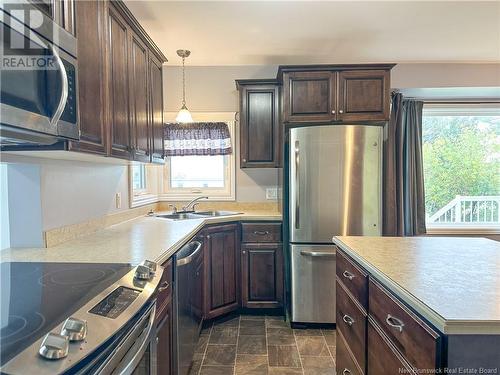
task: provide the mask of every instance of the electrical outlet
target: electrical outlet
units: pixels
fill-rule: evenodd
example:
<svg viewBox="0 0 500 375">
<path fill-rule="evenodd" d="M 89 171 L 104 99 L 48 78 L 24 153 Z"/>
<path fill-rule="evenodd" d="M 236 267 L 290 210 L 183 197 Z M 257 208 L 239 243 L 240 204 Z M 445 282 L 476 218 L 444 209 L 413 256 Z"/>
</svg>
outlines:
<svg viewBox="0 0 500 375">
<path fill-rule="evenodd" d="M 115 195 L 115 204 L 117 209 L 120 209 L 121 207 L 121 193 L 117 192 Z"/>
<path fill-rule="evenodd" d="M 269 200 L 277 200 L 277 188 L 266 188 L 266 199 Z"/>
</svg>

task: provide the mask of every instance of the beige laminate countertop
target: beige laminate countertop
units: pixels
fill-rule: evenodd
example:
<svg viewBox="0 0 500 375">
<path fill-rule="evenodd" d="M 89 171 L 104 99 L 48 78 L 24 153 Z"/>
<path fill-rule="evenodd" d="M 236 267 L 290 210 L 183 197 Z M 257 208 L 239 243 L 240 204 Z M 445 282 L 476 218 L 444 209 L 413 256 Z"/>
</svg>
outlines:
<svg viewBox="0 0 500 375">
<path fill-rule="evenodd" d="M 333 238 L 333 242 L 355 260 L 380 282 L 413 308 L 445 334 L 500 334 L 500 243 L 482 238 L 432 237 L 361 237 L 339 236 Z"/>
<path fill-rule="evenodd" d="M 141 217 L 115 225 L 92 234 L 49 248 L 13 248 L 0 251 L 0 260 L 4 262 L 11 261 L 64 262 L 125 263 L 138 264 L 146 259 L 163 263 L 171 256 L 205 225 L 210 224 L 240 221 L 281 221 L 281 216 L 278 212 L 260 211 L 249 211 L 241 214 L 229 216 L 199 219 L 181 220 L 176 221 L 154 217 Z"/>
</svg>

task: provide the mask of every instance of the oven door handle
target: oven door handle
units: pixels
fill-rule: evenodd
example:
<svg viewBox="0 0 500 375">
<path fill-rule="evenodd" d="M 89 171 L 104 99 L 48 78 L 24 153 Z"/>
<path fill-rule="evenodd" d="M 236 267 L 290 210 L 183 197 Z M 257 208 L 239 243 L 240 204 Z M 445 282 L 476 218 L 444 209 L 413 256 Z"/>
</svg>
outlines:
<svg viewBox="0 0 500 375">
<path fill-rule="evenodd" d="M 155 302 L 145 315 L 132 329 L 132 332 L 127 337 L 122 344 L 118 346 L 108 360 L 98 371 L 99 374 L 113 374 L 128 375 L 132 374 L 138 364 L 139 364 L 151 341 L 154 333 L 153 329 L 155 320 L 156 310 L 156 304 Z M 141 343 L 139 345 L 135 344 L 131 346 L 125 345 L 124 344 L 129 338 L 140 332 L 141 328 L 143 332 L 134 340 Z M 112 357 L 119 357 L 124 356 L 115 367 L 111 367 L 114 362 L 112 361 Z M 142 328 L 143 323 L 148 318 L 148 324 L 146 328 Z"/>
<path fill-rule="evenodd" d="M 48 45 L 51 50 L 55 59 L 59 69 L 62 82 L 62 90 L 60 99 L 57 107 L 53 115 L 50 120 L 50 125 L 57 128 L 57 124 L 62 116 L 64 110 L 67 102 L 68 94 L 68 78 L 67 74 L 66 69 L 61 58 L 58 53 L 56 48 L 51 44 Z"/>
<path fill-rule="evenodd" d="M 138 348 L 135 352 L 129 351 L 125 357 L 121 361 L 113 373 L 124 375 L 128 375 L 133 373 L 136 367 L 140 362 L 149 345 L 152 340 L 156 309 L 156 303 L 154 303 L 151 311 L 150 309 L 148 326 L 138 339 L 143 338 Z"/>
</svg>

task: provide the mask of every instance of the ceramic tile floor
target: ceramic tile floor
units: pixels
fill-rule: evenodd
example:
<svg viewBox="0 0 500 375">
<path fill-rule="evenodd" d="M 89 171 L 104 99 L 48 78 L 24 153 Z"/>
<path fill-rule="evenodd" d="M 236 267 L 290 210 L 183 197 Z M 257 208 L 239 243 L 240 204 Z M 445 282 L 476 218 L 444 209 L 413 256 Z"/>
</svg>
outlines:
<svg viewBox="0 0 500 375">
<path fill-rule="evenodd" d="M 203 330 L 194 359 L 190 375 L 289 375 L 301 374 L 308 375 L 335 375 L 335 358 L 336 336 L 335 330 L 315 329 L 291 329 L 289 324 L 283 321 L 283 317 L 267 316 L 251 316 L 240 315 L 227 317 L 214 323 Z"/>
</svg>

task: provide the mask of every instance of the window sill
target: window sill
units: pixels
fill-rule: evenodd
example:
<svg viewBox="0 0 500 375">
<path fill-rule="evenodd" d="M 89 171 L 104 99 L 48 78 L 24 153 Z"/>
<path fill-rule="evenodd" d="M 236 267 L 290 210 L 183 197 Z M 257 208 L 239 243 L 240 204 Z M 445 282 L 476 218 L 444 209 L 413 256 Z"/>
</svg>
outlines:
<svg viewBox="0 0 500 375">
<path fill-rule="evenodd" d="M 444 225 L 433 225 L 431 226 L 427 226 L 427 234 L 436 235 L 442 235 L 449 234 L 451 235 L 456 234 L 479 235 L 483 235 L 500 234 L 500 226 L 496 225 L 471 226 L 463 225 L 446 226 Z"/>
<path fill-rule="evenodd" d="M 223 196 L 211 195 L 206 192 L 199 192 L 201 193 L 187 194 L 163 194 L 159 195 L 159 201 L 187 201 L 191 200 L 200 196 L 206 196 L 210 197 L 205 201 L 237 201 L 234 195 L 228 196 Z"/>
<path fill-rule="evenodd" d="M 134 196 L 131 202 L 131 208 L 133 208 L 149 204 L 158 202 L 160 200 L 159 199 L 158 195 L 152 194 L 140 194 L 142 195 L 138 195 Z"/>
</svg>

